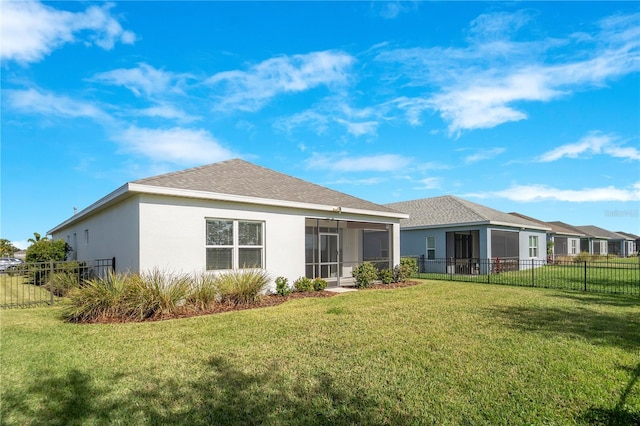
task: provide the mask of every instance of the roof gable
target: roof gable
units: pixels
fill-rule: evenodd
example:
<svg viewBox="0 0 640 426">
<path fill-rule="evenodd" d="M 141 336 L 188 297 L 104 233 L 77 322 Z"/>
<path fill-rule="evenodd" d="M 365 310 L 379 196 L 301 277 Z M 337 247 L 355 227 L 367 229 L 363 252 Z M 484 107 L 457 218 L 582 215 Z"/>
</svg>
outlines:
<svg viewBox="0 0 640 426">
<path fill-rule="evenodd" d="M 434 197 L 388 204 L 386 206 L 410 215 L 410 219 L 401 219 L 401 226 L 406 228 L 411 227 L 440 227 L 448 225 L 453 226 L 468 224 L 498 224 L 516 227 L 524 227 L 538 229 L 550 229 L 548 225 L 544 225 L 515 216 L 475 203 L 450 195 Z"/>
<path fill-rule="evenodd" d="M 234 159 L 138 180 L 131 183 L 142 185 L 240 196 L 245 197 L 341 207 L 389 213 L 398 213 L 392 209 L 315 184 L 238 159 Z"/>
<path fill-rule="evenodd" d="M 583 233 L 566 228 L 555 223 L 547 222 L 542 221 L 516 212 L 510 212 L 509 214 L 528 220 L 547 226 L 551 229 L 551 233 L 563 235 L 575 236 L 577 237 L 584 236 Z"/>
<path fill-rule="evenodd" d="M 592 225 L 585 225 L 575 227 L 587 233 L 593 235 L 594 237 L 615 240 L 625 240 L 630 239 L 625 236 L 602 228 Z"/>
</svg>

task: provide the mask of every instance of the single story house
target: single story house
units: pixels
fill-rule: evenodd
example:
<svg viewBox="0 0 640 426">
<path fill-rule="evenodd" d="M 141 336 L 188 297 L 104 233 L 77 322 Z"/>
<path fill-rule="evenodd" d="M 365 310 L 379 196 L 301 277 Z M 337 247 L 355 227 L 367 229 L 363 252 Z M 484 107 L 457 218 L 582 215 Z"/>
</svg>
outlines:
<svg viewBox="0 0 640 426">
<path fill-rule="evenodd" d="M 550 227 L 450 195 L 386 204 L 390 208 L 408 214 L 410 218 L 405 218 L 400 221 L 401 243 L 401 256 L 413 256 L 426 260 L 422 264 L 426 272 L 485 273 L 489 267 L 488 259 L 508 263 L 510 269 L 526 267 L 532 263 L 525 263 L 520 260 L 529 260 L 546 261 L 546 232 L 550 231 Z"/>
<path fill-rule="evenodd" d="M 633 239 L 633 244 L 629 242 L 626 244 L 628 244 L 629 252 L 628 250 L 629 255 L 637 254 L 635 255 L 637 255 L 640 250 L 640 236 L 630 233 L 620 231 L 616 231 L 616 233 L 624 236 L 628 238 L 628 241 Z"/>
<path fill-rule="evenodd" d="M 552 229 L 547 232 L 547 243 L 552 243 L 551 251 L 551 255 L 553 259 L 560 256 L 577 256 L 580 252 L 580 238 L 585 234 L 574 231 L 556 224 L 542 221 L 516 212 L 511 212 L 512 215 L 550 227 Z"/>
<path fill-rule="evenodd" d="M 238 159 L 226 161 L 129 182 L 48 231 L 54 239 L 64 239 L 72 246 L 71 258 L 79 260 L 89 260 L 115 258 L 116 271 L 142 272 L 157 268 L 178 272 L 222 271 L 244 268 L 262 268 L 270 272 L 273 279 L 281 275 L 291 282 L 301 276 L 325 278 L 332 285 L 340 285 L 343 279 L 350 280 L 353 267 L 368 259 L 390 269 L 400 261 L 400 220 L 409 217 L 404 213 Z"/>
<path fill-rule="evenodd" d="M 609 237 L 598 231 L 584 227 L 578 227 L 559 221 L 553 221 L 548 223 L 565 228 L 577 233 L 582 233 L 583 235 L 580 239 L 580 252 L 585 252 L 592 255 L 607 255 L 608 251 L 608 245 Z"/>
<path fill-rule="evenodd" d="M 633 238 L 617 233 L 592 225 L 586 225 L 584 226 L 576 226 L 576 228 L 593 235 L 603 237 L 608 239 L 607 244 L 607 254 L 625 257 L 632 255 L 635 251 L 635 241 Z"/>
</svg>

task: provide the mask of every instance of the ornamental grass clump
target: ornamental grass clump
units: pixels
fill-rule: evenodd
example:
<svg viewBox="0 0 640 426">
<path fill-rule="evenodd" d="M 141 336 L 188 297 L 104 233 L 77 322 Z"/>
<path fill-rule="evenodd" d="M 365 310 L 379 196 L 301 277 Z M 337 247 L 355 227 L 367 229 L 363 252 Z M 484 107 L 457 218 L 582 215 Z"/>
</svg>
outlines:
<svg viewBox="0 0 640 426">
<path fill-rule="evenodd" d="M 186 303 L 198 310 L 205 310 L 215 303 L 219 301 L 218 289 L 215 276 L 209 273 L 203 273 L 195 277 L 191 285 L 191 289 L 187 298 Z"/>
<path fill-rule="evenodd" d="M 190 293 L 192 280 L 190 276 L 183 274 L 175 273 L 153 269 L 152 271 L 138 275 L 132 275 L 129 280 L 126 299 L 124 302 L 124 309 L 128 315 L 141 319 L 149 318 L 158 315 L 174 313 L 185 304 L 187 297 Z"/>
<path fill-rule="evenodd" d="M 83 287 L 72 290 L 69 294 L 69 305 L 65 308 L 64 315 L 66 320 L 74 322 L 87 322 L 94 321 L 100 318 L 117 318 L 127 314 L 124 303 L 128 290 L 129 275 L 119 273 L 109 272 L 104 276 L 88 280 Z"/>
<path fill-rule="evenodd" d="M 216 279 L 216 284 L 220 302 L 225 303 L 230 303 L 235 305 L 248 304 L 258 301 L 264 292 L 271 279 L 269 275 L 265 270 L 259 269 L 245 269 L 241 270 L 236 270 L 220 274 Z"/>
</svg>

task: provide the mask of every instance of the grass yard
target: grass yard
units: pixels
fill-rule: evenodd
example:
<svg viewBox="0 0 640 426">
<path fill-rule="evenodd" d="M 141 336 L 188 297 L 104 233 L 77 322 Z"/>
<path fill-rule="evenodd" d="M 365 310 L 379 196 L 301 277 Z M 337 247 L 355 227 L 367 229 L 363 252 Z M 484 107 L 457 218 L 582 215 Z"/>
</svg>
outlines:
<svg viewBox="0 0 640 426">
<path fill-rule="evenodd" d="M 636 258 L 620 259 L 614 262 L 602 263 L 598 262 L 586 263 L 586 269 L 584 263 L 574 263 L 553 264 L 515 271 L 478 275 L 468 275 L 456 274 L 452 275 L 441 273 L 419 273 L 420 278 L 427 279 L 454 280 L 458 281 L 501 284 L 572 290 L 584 290 L 585 286 L 589 292 L 618 293 L 640 296 L 640 269 Z"/>
<path fill-rule="evenodd" d="M 26 277 L 22 275 L 18 275 L 0 274 L 0 306 L 24 306 L 36 304 L 47 304 L 51 302 L 51 295 L 48 286 L 36 286 L 24 283 Z"/>
<path fill-rule="evenodd" d="M 2 424 L 80 425 L 103 424 L 174 424 L 197 425 L 222 424 L 505 424 L 636 424 L 640 422 L 640 298 L 632 297 L 427 280 L 421 285 L 395 290 L 358 291 L 329 298 L 296 299 L 274 307 L 160 322 L 80 325 L 60 321 L 61 307 L 1 310 Z"/>
</svg>

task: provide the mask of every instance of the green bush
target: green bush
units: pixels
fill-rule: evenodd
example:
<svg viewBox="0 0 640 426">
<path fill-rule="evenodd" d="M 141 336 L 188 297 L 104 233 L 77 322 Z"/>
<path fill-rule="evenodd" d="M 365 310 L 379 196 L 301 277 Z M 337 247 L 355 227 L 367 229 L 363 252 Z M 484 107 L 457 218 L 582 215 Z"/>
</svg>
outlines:
<svg viewBox="0 0 640 426">
<path fill-rule="evenodd" d="M 288 279 L 284 277 L 277 277 L 275 281 L 276 287 L 276 294 L 280 296 L 288 296 L 292 291 L 288 283 Z"/>
<path fill-rule="evenodd" d="M 576 263 L 580 263 L 589 262 L 591 259 L 592 261 L 592 256 L 587 252 L 585 252 L 583 251 L 574 257 L 574 262 Z"/>
<path fill-rule="evenodd" d="M 191 289 L 186 299 L 187 304 L 197 309 L 202 310 L 206 309 L 219 300 L 218 290 L 216 283 L 216 279 L 214 275 L 207 273 L 203 273 L 195 277 L 191 285 Z"/>
<path fill-rule="evenodd" d="M 308 292 L 313 291 L 313 282 L 310 278 L 304 277 L 299 277 L 299 278 L 295 280 L 293 284 L 296 291 L 301 292 Z"/>
<path fill-rule="evenodd" d="M 313 280 L 312 285 L 314 291 L 322 291 L 328 286 L 328 282 L 325 280 L 321 278 L 318 277 Z"/>
<path fill-rule="evenodd" d="M 26 262 L 48 262 L 52 261 L 57 262 L 64 261 L 68 253 L 71 251 L 71 247 L 65 241 L 61 239 L 54 241 L 47 239 L 42 239 L 31 244 L 26 251 Z"/>
<path fill-rule="evenodd" d="M 188 275 L 168 272 L 157 269 L 138 275 L 131 275 L 127 287 L 126 298 L 123 302 L 123 309 L 128 315 L 141 319 L 149 318 L 161 314 L 169 314 L 174 312 L 179 308 L 185 305 L 187 298 L 191 292 L 192 280 Z"/>
<path fill-rule="evenodd" d="M 65 309 L 63 314 L 66 320 L 74 322 L 87 322 L 94 321 L 100 318 L 114 318 L 126 316 L 127 312 L 123 309 L 128 287 L 129 275 L 110 272 L 103 277 L 88 280 L 84 286 L 80 288 L 72 290 L 69 294 L 69 304 Z"/>
<path fill-rule="evenodd" d="M 378 277 L 378 269 L 370 262 L 364 262 L 352 270 L 352 275 L 355 279 L 356 283 L 356 287 L 361 288 L 366 288 L 371 286 L 375 281 Z"/>
<path fill-rule="evenodd" d="M 384 269 L 380 270 L 378 278 L 383 284 L 389 284 L 393 282 L 394 276 L 393 271 L 387 268 L 388 269 Z"/>
<path fill-rule="evenodd" d="M 218 276 L 216 280 L 216 284 L 218 289 L 220 302 L 224 303 L 241 304 L 246 304 L 258 301 L 271 279 L 267 272 L 261 269 L 243 269 L 224 273 Z"/>
<path fill-rule="evenodd" d="M 418 270 L 417 263 L 416 259 L 412 258 L 401 258 L 400 264 L 395 266 L 393 272 L 394 278 L 394 282 L 404 283 L 410 278 L 416 275 Z"/>
</svg>

